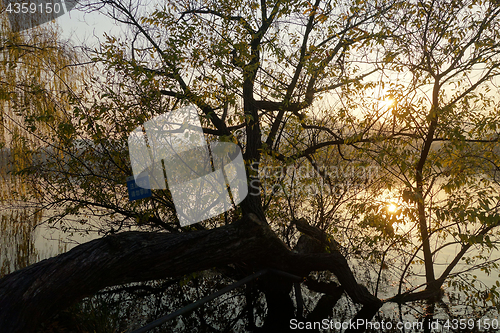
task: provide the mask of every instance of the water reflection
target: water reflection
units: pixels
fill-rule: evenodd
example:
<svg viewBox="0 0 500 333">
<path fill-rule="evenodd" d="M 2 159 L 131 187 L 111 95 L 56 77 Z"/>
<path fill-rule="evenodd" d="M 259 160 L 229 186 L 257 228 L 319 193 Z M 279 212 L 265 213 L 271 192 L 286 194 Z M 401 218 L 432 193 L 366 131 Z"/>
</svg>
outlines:
<svg viewBox="0 0 500 333">
<path fill-rule="evenodd" d="M 42 260 L 67 251 L 68 249 L 68 244 L 65 240 L 65 235 L 60 231 L 55 232 L 42 223 L 43 217 L 43 211 L 31 208 L 22 207 L 16 208 L 0 206 L 0 277 L 22 268 L 26 267 Z"/>
<path fill-rule="evenodd" d="M 41 220 L 42 216 L 41 212 L 32 212 L 28 209 L 2 209 L 0 217 L 0 235 L 1 239 L 0 246 L 0 276 L 3 276 L 11 272 L 30 265 L 40 260 L 38 251 L 35 245 L 36 236 L 35 227 Z"/>
<path fill-rule="evenodd" d="M 28 203 L 29 199 L 27 184 L 22 178 L 13 175 L 15 163 L 9 149 L 0 149 L 0 278 L 7 274 L 63 252 L 67 250 L 62 233 L 58 232 L 57 238 L 47 239 L 48 227 L 42 224 L 45 212 Z"/>
</svg>

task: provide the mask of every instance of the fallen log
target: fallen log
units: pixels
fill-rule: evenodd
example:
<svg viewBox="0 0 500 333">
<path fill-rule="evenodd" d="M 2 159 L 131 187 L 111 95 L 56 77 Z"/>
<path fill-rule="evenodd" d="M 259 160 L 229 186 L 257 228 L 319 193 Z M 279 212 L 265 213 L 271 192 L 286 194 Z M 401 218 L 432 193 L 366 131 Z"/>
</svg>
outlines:
<svg viewBox="0 0 500 333">
<path fill-rule="evenodd" d="M 261 221 L 254 215 L 250 214 L 235 223 L 215 229 L 180 233 L 125 232 L 108 236 L 82 244 L 63 254 L 40 262 L 12 273 L 0 279 L 0 325 L 2 333 L 33 332 L 41 323 L 72 304 L 106 287 L 128 283 L 174 277 L 242 261 L 256 270 L 267 268 L 275 268 L 300 276 L 306 276 L 312 271 L 328 270 L 335 274 L 341 285 L 354 302 L 362 304 L 381 304 L 379 300 L 369 293 L 367 289 L 357 283 L 344 257 L 339 252 L 303 254 L 293 252 L 275 235 L 267 224 Z"/>
</svg>

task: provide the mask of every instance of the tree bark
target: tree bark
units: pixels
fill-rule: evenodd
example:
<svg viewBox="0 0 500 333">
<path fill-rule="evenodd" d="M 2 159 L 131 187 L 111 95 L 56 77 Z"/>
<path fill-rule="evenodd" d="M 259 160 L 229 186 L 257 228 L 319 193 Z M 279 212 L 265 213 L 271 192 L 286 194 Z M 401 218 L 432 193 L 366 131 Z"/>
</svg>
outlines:
<svg viewBox="0 0 500 333">
<path fill-rule="evenodd" d="M 255 331 L 261 333 L 290 332 L 290 321 L 294 316 L 294 312 L 295 308 L 290 297 L 290 292 L 293 284 L 290 280 L 283 277 L 270 274 L 263 279 L 259 289 L 264 291 L 267 307 L 267 312 L 263 326 Z"/>
<path fill-rule="evenodd" d="M 362 304 L 379 304 L 380 300 L 369 293 L 367 289 L 357 283 L 344 257 L 339 253 L 305 254 L 294 253 L 275 235 L 267 224 L 259 220 L 255 215 L 250 214 L 235 223 L 215 229 L 176 234 L 141 232 L 126 232 L 108 236 L 78 246 L 63 254 L 40 262 L 10 274 L 0 280 L 0 325 L 3 333 L 20 332 L 33 332 L 39 324 L 73 303 L 106 287 L 121 284 L 178 276 L 242 261 L 258 270 L 264 268 L 275 268 L 301 276 L 306 276 L 312 271 L 329 270 L 336 275 L 343 287 L 354 302 Z"/>
</svg>

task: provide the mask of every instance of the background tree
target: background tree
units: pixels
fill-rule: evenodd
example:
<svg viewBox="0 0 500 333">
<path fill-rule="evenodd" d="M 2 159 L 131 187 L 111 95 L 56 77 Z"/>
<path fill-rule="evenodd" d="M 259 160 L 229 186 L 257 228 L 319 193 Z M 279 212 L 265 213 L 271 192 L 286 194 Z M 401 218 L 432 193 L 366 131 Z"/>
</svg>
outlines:
<svg viewBox="0 0 500 333">
<path fill-rule="evenodd" d="M 39 260 L 39 254 L 34 245 L 34 228 L 41 222 L 43 214 L 35 204 L 32 195 L 37 195 L 37 189 L 28 189 L 28 184 L 22 175 L 22 171 L 31 164 L 34 152 L 47 142 L 38 137 L 40 133 L 55 135 L 57 131 L 58 120 L 68 116 L 67 92 L 75 87 L 74 76 L 74 68 L 68 67 L 75 62 L 75 52 L 69 49 L 67 43 L 62 40 L 55 26 L 50 24 L 20 33 L 12 32 L 6 13 L 1 7 L 0 26 L 0 176 L 1 181 L 0 192 L 2 242 L 0 254 L 1 260 L 0 276 L 32 264 Z"/>
<path fill-rule="evenodd" d="M 424 296 L 432 304 L 442 296 L 442 286 L 458 283 L 450 275 L 460 276 L 459 262 L 467 261 L 466 271 L 476 264 L 487 270 L 497 268 L 496 259 L 490 256 L 498 241 L 498 185 L 496 173 L 498 169 L 498 102 L 496 98 L 495 77 L 499 74 L 498 19 L 500 9 L 495 2 L 421 1 L 406 4 L 397 14 L 396 20 L 386 16 L 387 29 L 394 32 L 384 45 L 386 67 L 380 82 L 386 85 L 386 95 L 391 97 L 395 103 L 385 110 L 385 117 L 373 131 L 382 134 L 404 133 L 406 139 L 388 140 L 366 151 L 388 174 L 387 184 L 391 190 L 390 196 L 398 198 L 399 210 L 391 214 L 399 221 L 388 220 L 407 232 L 410 248 L 404 247 L 406 253 L 400 253 L 401 262 L 395 267 L 401 267 L 399 293 L 404 289 L 409 267 L 417 258 L 423 261 L 426 284 L 409 288 L 409 292 L 396 296 L 392 300 L 399 302 Z M 476 299 L 485 299 L 496 305 L 498 294 L 495 286 L 485 294 L 481 291 Z M 443 269 L 435 270 L 441 263 L 442 253 L 451 247 L 456 249 L 455 255 L 448 259 Z M 371 204 L 358 207 L 364 214 L 381 211 L 381 207 Z M 421 287 L 426 287 L 420 292 L 413 292 Z M 418 236 L 412 233 L 418 229 Z M 395 246 L 391 241 L 387 246 Z"/>
</svg>

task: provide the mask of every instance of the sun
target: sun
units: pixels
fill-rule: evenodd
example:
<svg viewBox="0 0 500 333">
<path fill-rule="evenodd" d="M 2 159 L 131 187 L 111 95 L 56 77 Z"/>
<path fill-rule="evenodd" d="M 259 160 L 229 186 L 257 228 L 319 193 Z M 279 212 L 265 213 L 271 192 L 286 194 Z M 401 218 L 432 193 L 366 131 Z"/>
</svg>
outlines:
<svg viewBox="0 0 500 333">
<path fill-rule="evenodd" d="M 394 99 L 390 98 L 386 98 L 381 101 L 381 106 L 383 109 L 387 109 L 394 105 L 395 102 Z"/>
<path fill-rule="evenodd" d="M 394 213 L 396 212 L 398 208 L 396 204 L 391 203 L 391 205 L 390 203 L 387 207 L 387 211 L 390 213 Z"/>
</svg>

